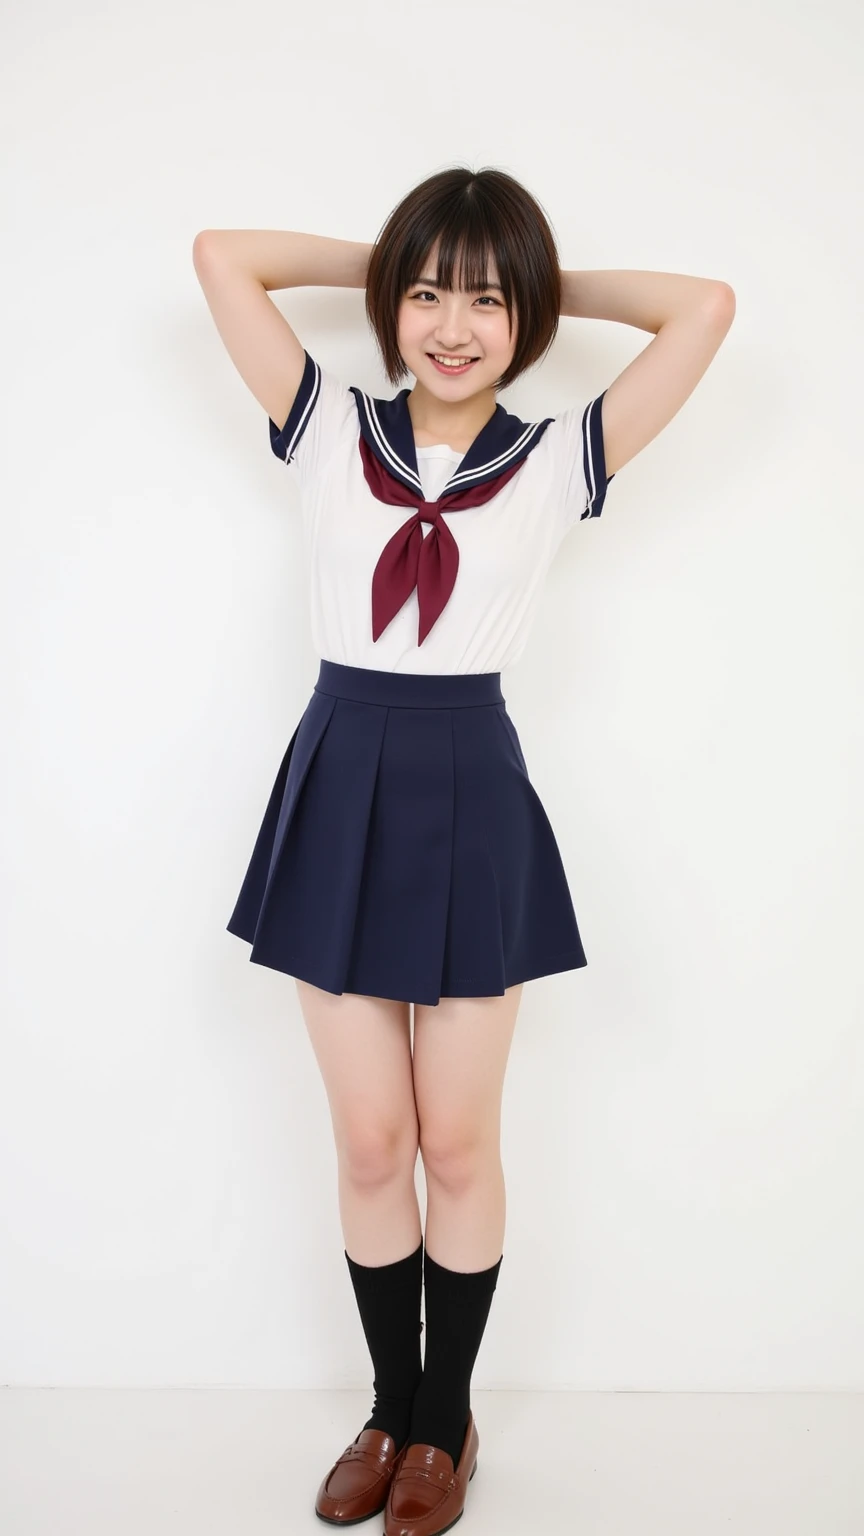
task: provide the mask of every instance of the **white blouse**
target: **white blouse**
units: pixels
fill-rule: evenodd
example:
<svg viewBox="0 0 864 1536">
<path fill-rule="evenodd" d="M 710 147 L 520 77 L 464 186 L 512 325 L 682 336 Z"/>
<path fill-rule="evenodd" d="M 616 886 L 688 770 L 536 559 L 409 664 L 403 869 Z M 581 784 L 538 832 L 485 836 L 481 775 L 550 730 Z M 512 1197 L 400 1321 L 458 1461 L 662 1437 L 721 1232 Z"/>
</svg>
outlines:
<svg viewBox="0 0 864 1536">
<path fill-rule="evenodd" d="M 425 499 L 431 502 L 437 498 L 461 461 L 464 456 L 444 443 L 428 447 L 416 447 L 415 451 Z"/>
<path fill-rule="evenodd" d="M 307 573 L 310 581 L 312 640 L 319 657 L 333 662 L 385 671 L 436 674 L 500 672 L 517 661 L 526 646 L 550 565 L 565 535 L 579 521 L 601 513 L 607 485 L 602 435 L 602 395 L 538 426 L 524 424 L 500 406 L 477 454 L 461 455 L 443 444 L 418 449 L 408 431 L 407 390 L 393 401 L 375 401 L 319 367 L 308 355 L 303 385 L 284 427 L 269 421 L 272 451 L 286 463 L 299 495 Z M 410 485 L 418 476 L 425 500 L 436 500 L 457 471 L 470 482 L 495 479 L 501 463 L 520 467 L 483 505 L 448 511 L 445 497 L 441 514 L 458 544 L 459 562 L 453 592 L 422 644 L 418 644 L 418 599 L 416 586 L 376 641 L 372 639 L 371 592 L 373 571 L 385 545 L 412 514 L 412 507 L 389 505 L 376 498 L 366 480 L 360 450 L 361 433 L 376 455 Z M 432 536 L 431 524 L 422 523 L 424 537 Z"/>
</svg>

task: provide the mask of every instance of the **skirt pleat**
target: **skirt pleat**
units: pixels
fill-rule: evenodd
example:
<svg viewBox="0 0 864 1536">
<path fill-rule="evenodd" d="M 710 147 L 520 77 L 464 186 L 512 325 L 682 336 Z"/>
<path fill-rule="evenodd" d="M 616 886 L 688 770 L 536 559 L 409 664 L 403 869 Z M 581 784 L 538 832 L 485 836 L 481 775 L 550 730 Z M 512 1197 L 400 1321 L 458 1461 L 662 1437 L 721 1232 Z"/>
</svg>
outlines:
<svg viewBox="0 0 864 1536">
<path fill-rule="evenodd" d="M 282 759 L 228 930 L 252 945 L 249 959 L 337 994 L 348 992 L 435 1005 L 441 997 L 499 995 L 518 982 L 587 965 L 572 901 L 554 831 L 530 779 L 515 726 L 507 713 L 498 673 L 443 676 L 386 673 L 321 661 L 318 683 Z"/>
</svg>

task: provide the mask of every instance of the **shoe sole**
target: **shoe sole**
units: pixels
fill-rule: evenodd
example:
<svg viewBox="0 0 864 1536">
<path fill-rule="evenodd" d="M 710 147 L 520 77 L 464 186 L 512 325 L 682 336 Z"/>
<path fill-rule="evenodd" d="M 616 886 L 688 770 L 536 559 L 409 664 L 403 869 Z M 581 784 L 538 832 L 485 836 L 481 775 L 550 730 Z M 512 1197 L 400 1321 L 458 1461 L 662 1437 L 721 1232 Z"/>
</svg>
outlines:
<svg viewBox="0 0 864 1536">
<path fill-rule="evenodd" d="M 362 1523 L 384 1512 L 386 1508 L 386 1499 L 380 1508 L 361 1517 L 356 1517 L 349 1519 L 337 1519 L 321 1514 L 316 1508 L 315 1512 L 318 1519 L 326 1523 L 341 1527 Z"/>
</svg>

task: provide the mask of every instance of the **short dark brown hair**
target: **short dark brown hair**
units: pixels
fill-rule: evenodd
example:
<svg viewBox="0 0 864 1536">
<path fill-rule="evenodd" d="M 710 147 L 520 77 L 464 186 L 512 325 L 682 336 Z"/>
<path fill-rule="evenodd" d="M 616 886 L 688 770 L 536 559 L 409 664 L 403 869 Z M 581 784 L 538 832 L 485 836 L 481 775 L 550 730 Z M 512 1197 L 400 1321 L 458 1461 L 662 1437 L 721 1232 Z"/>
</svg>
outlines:
<svg viewBox="0 0 864 1536">
<path fill-rule="evenodd" d="M 494 388 L 503 389 L 546 354 L 557 334 L 561 304 L 561 274 L 555 238 L 546 215 L 536 198 L 506 172 L 490 167 L 475 172 L 462 166 L 443 170 L 424 180 L 393 209 L 380 231 L 370 257 L 366 281 L 366 315 L 378 345 L 388 379 L 396 386 L 409 372 L 398 350 L 398 311 L 407 290 L 423 275 L 422 264 L 440 237 L 436 285 L 452 292 L 455 266 L 459 263 L 459 286 L 470 292 L 488 286 L 487 255 L 494 255 L 512 330 L 514 305 L 517 319 L 517 341 L 512 361 Z"/>
</svg>

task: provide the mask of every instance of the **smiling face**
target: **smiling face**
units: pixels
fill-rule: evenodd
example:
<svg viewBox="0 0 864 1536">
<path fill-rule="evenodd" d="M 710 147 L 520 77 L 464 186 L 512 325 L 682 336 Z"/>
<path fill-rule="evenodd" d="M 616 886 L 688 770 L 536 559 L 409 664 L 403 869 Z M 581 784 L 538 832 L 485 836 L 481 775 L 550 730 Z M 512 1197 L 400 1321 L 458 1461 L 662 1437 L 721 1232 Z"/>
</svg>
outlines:
<svg viewBox="0 0 864 1536">
<path fill-rule="evenodd" d="M 516 315 L 511 326 L 495 263 L 490 252 L 486 275 L 489 287 L 469 293 L 461 289 L 450 292 L 436 286 L 438 242 L 422 263 L 417 281 L 406 290 L 398 310 L 398 346 L 405 364 L 428 391 L 442 399 L 459 400 L 495 386 L 513 360 L 517 337 Z"/>
</svg>

